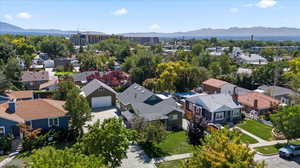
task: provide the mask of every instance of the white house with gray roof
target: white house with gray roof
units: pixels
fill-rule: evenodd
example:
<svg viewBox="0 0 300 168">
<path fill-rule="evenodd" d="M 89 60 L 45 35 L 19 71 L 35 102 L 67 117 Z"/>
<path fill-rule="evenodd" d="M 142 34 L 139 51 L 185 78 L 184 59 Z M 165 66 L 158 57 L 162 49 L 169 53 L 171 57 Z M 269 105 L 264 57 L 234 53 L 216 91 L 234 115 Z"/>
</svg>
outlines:
<svg viewBox="0 0 300 168">
<path fill-rule="evenodd" d="M 168 130 L 177 130 L 182 128 L 182 120 L 183 112 L 179 106 L 173 98 L 169 98 L 163 99 L 144 87 L 139 85 L 135 83 L 128 88 L 117 96 L 120 103 L 121 109 L 122 110 L 121 114 L 125 119 L 126 123 L 130 126 L 132 119 L 136 117 L 140 117 L 149 122 L 158 120 L 164 123 Z"/>
<path fill-rule="evenodd" d="M 207 120 L 209 122 L 216 123 L 220 123 L 233 122 L 241 119 L 241 111 L 242 107 L 231 95 L 225 94 L 212 94 L 208 95 L 200 95 L 196 96 L 186 99 L 186 100 L 184 108 L 186 116 L 190 119 L 196 119 L 203 118 Z"/>
</svg>

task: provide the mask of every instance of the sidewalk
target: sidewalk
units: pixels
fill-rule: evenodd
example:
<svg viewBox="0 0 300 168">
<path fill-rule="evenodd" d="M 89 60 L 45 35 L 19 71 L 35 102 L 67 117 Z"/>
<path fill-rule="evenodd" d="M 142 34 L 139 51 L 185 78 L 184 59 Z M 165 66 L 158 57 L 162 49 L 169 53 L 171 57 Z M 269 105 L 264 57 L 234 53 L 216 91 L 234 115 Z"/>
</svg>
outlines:
<svg viewBox="0 0 300 168">
<path fill-rule="evenodd" d="M 184 159 L 192 157 L 193 154 L 191 153 L 184 153 L 186 154 L 181 154 L 169 156 L 158 158 L 153 159 L 155 160 L 155 163 L 159 163 L 168 161 L 177 160 Z"/>
<path fill-rule="evenodd" d="M 16 156 L 11 156 L 13 157 L 9 157 L 5 159 L 1 162 L 0 163 L 0 168 L 4 167 L 6 165 L 12 161 L 15 157 Z"/>
</svg>

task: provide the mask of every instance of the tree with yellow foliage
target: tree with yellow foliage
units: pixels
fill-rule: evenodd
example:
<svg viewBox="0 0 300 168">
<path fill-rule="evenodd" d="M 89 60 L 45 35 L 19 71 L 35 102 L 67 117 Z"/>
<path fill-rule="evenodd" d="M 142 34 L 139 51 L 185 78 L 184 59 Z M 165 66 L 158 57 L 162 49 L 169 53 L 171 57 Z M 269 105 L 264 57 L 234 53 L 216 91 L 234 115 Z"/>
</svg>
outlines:
<svg viewBox="0 0 300 168">
<path fill-rule="evenodd" d="M 265 163 L 259 163 L 254 160 L 254 156 L 255 152 L 253 151 L 247 146 L 241 143 L 240 138 L 238 131 L 234 130 L 232 131 L 226 128 L 221 130 L 213 132 L 212 134 L 205 137 L 203 141 L 203 145 L 198 148 L 194 153 L 193 157 L 186 161 L 185 168 L 244 168 L 263 168 Z"/>
</svg>

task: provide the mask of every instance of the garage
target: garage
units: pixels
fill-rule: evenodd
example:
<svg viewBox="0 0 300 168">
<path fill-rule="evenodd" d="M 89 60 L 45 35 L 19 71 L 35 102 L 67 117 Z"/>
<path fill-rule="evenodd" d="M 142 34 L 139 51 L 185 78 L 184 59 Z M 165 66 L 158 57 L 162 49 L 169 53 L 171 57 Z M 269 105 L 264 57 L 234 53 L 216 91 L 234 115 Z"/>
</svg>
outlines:
<svg viewBox="0 0 300 168">
<path fill-rule="evenodd" d="M 93 97 L 91 100 L 91 104 L 93 109 L 94 108 L 105 107 L 112 106 L 112 97 L 110 96 L 107 96 L 103 97 Z"/>
</svg>

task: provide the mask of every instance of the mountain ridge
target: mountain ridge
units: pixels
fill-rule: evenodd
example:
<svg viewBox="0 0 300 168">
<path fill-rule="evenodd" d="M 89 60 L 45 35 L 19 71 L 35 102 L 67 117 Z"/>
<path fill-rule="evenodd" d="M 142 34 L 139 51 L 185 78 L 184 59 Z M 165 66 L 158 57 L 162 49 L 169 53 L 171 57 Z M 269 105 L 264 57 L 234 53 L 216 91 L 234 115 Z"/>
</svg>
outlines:
<svg viewBox="0 0 300 168">
<path fill-rule="evenodd" d="M 300 28 L 282 27 L 271 27 L 255 26 L 253 27 L 241 27 L 219 28 L 203 28 L 195 30 L 180 32 L 165 33 L 155 32 L 140 32 L 120 33 L 119 35 L 129 36 L 136 37 L 172 37 L 193 36 L 215 37 L 230 36 L 236 37 L 239 36 L 252 36 L 250 35 L 259 36 L 295 36 L 300 37 Z M 74 34 L 80 31 L 69 30 L 49 29 L 24 29 L 18 26 L 3 22 L 0 21 L 0 33 L 12 33 L 16 34 L 20 33 L 24 33 L 28 34 L 33 33 L 50 34 L 67 35 Z M 106 33 L 94 31 L 85 31 L 80 33 L 87 33 L 104 34 Z"/>
</svg>

